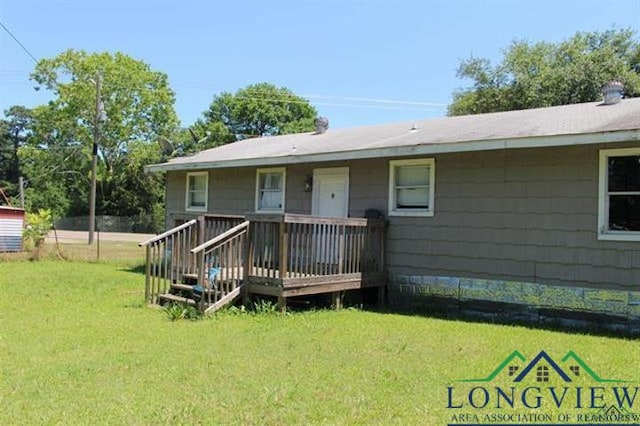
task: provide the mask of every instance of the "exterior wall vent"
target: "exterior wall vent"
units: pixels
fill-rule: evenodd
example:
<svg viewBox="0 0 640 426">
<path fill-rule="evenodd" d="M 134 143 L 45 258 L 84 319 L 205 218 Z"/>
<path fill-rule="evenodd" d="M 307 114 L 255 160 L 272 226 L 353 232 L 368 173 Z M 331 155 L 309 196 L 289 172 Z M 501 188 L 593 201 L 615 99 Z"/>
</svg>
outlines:
<svg viewBox="0 0 640 426">
<path fill-rule="evenodd" d="M 617 81 L 613 81 L 605 84 L 602 89 L 603 97 L 603 101 L 605 105 L 610 105 L 618 103 L 621 101 L 624 87 L 623 83 Z"/>
<path fill-rule="evenodd" d="M 322 134 L 326 132 L 329 126 L 329 122 L 328 118 L 320 116 L 316 118 L 314 122 L 316 130 L 316 134 Z"/>
</svg>

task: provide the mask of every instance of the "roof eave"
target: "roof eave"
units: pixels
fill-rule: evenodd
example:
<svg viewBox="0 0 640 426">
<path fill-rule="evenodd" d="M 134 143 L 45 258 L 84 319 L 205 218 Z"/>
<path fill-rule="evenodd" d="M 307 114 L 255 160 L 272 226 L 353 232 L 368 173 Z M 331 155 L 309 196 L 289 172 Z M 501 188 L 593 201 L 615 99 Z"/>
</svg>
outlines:
<svg viewBox="0 0 640 426">
<path fill-rule="evenodd" d="M 165 163 L 146 166 L 145 169 L 150 172 L 177 171 L 217 168 L 259 166 L 280 165 L 330 161 L 350 160 L 387 157 L 398 157 L 420 155 L 430 155 L 447 153 L 466 152 L 507 149 L 549 147 L 621 142 L 630 141 L 640 141 L 640 129 L 624 130 L 589 133 L 498 139 L 492 140 L 480 140 L 459 142 L 420 144 L 395 147 L 389 147 L 300 155 L 293 155 L 218 161 L 214 161 L 179 163 Z"/>
</svg>

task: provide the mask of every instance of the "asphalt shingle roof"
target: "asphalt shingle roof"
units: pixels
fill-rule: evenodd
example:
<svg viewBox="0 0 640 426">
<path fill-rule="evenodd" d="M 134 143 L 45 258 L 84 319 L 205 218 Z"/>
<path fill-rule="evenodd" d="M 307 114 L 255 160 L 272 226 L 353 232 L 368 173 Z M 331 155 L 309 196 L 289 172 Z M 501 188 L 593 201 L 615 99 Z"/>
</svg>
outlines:
<svg viewBox="0 0 640 426">
<path fill-rule="evenodd" d="M 251 165 L 286 164 L 315 161 L 362 158 L 370 158 L 374 156 L 395 156 L 442 152 L 450 152 L 527 146 L 528 141 L 550 138 L 544 146 L 556 146 L 574 143 L 569 137 L 579 135 L 605 134 L 611 132 L 632 132 L 632 140 L 639 140 L 640 126 L 640 98 L 623 99 L 618 104 L 607 105 L 597 102 L 524 110 L 431 119 L 343 129 L 329 130 L 325 134 L 304 133 L 244 140 L 200 152 L 192 156 L 176 158 L 166 163 L 150 166 L 151 171 Z M 506 145 L 507 141 L 518 142 L 512 146 Z M 505 142 L 504 146 L 499 145 L 499 141 Z"/>
</svg>

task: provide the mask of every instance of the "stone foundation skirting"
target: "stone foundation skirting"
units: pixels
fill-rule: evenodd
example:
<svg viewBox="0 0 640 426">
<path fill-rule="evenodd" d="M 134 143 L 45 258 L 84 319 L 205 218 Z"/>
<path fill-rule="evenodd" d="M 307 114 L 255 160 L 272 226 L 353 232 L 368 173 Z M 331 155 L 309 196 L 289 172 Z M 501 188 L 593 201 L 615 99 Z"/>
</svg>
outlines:
<svg viewBox="0 0 640 426">
<path fill-rule="evenodd" d="M 640 291 L 626 291 L 573 287 L 568 287 L 509 281 L 433 276 L 390 275 L 389 284 L 389 299 L 392 306 L 412 310 L 451 313 L 505 322 L 523 322 L 572 327 L 603 329 L 634 335 L 640 335 Z"/>
</svg>

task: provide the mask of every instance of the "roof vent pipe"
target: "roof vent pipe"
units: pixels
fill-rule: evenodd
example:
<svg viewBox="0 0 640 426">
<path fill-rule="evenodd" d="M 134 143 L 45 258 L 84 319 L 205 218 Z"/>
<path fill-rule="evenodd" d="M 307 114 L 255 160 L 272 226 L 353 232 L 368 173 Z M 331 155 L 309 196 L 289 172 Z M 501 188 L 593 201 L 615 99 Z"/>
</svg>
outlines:
<svg viewBox="0 0 640 426">
<path fill-rule="evenodd" d="M 320 116 L 316 118 L 314 122 L 316 130 L 316 134 L 322 134 L 326 132 L 329 126 L 329 122 L 328 118 Z"/>
<path fill-rule="evenodd" d="M 623 83 L 616 81 L 612 81 L 605 84 L 602 89 L 603 97 L 603 101 L 605 105 L 610 105 L 615 104 L 620 102 L 622 98 L 622 94 L 624 87 Z"/>
</svg>

